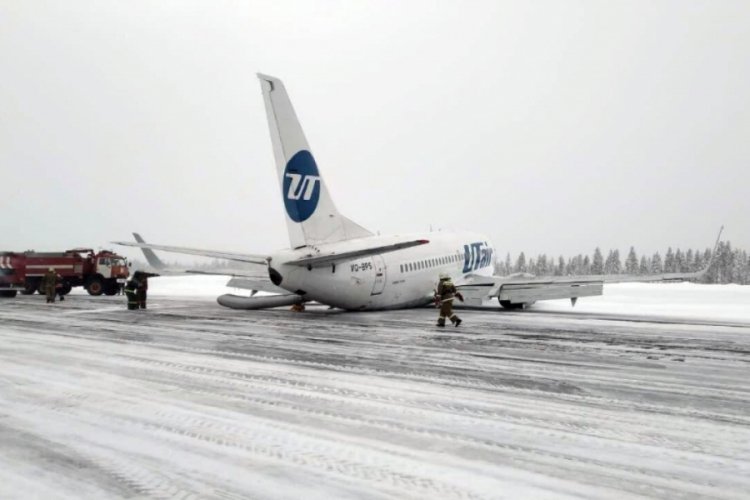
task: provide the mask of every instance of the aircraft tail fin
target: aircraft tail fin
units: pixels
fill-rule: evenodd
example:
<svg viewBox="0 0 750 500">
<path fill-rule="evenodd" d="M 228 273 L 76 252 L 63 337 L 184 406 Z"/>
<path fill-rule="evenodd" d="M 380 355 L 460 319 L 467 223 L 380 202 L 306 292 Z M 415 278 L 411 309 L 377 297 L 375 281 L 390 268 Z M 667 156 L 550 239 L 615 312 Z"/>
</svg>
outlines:
<svg viewBox="0 0 750 500">
<path fill-rule="evenodd" d="M 324 182 L 282 81 L 274 77 L 258 74 L 261 84 L 277 170 L 287 217 L 287 225 L 292 248 L 335 242 L 369 236 L 373 234 L 338 212 Z"/>
<path fill-rule="evenodd" d="M 143 247 L 141 249 L 149 265 L 156 270 L 164 270 L 166 267 L 164 263 L 159 258 L 152 249 Z M 134 232 L 133 236 L 138 243 L 145 243 L 145 241 L 139 234 Z"/>
</svg>

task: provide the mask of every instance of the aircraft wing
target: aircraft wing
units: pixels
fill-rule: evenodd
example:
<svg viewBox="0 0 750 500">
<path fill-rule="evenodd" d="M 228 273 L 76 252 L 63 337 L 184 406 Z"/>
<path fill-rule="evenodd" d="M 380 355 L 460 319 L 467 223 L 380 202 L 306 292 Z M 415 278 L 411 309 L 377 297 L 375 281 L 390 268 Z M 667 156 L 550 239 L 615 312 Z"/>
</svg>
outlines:
<svg viewBox="0 0 750 500">
<path fill-rule="evenodd" d="M 700 271 L 688 273 L 665 273 L 654 275 L 596 275 L 561 277 L 536 277 L 525 275 L 500 277 L 502 276 L 485 277 L 468 275 L 457 287 L 464 297 L 467 305 L 481 305 L 481 301 L 496 298 L 506 307 L 517 307 L 538 301 L 570 298 L 573 304 L 580 297 L 602 295 L 604 283 L 645 282 L 673 282 L 700 279 L 708 270 L 714 261 L 721 233 L 721 229 L 710 262 Z"/>
<path fill-rule="evenodd" d="M 234 253 L 228 252 L 172 246 L 149 244 L 151 243 L 129 242 L 113 242 L 114 244 L 145 249 L 158 250 L 169 252 L 216 258 L 262 265 L 267 265 L 268 261 L 268 256 L 260 255 Z"/>
<path fill-rule="evenodd" d="M 361 257 L 390 252 L 426 244 L 430 242 L 427 240 L 415 240 L 399 243 L 344 252 L 304 257 L 287 263 L 292 265 L 316 267 L 354 258 Z"/>
<path fill-rule="evenodd" d="M 226 285 L 227 287 L 251 290 L 254 294 L 259 291 L 275 294 L 280 294 L 285 295 L 290 292 L 272 284 L 267 274 L 260 275 L 256 272 L 252 272 L 244 269 L 233 269 L 229 268 L 223 269 L 208 270 L 169 267 L 156 255 L 151 246 L 147 247 L 140 247 L 143 253 L 150 266 L 164 276 L 175 275 L 207 275 L 230 276 L 231 278 Z M 138 244 L 147 244 L 140 234 L 134 232 L 133 235 Z"/>
<path fill-rule="evenodd" d="M 457 286 L 469 305 L 480 305 L 482 300 L 497 298 L 501 303 L 514 304 L 527 304 L 542 300 L 565 299 L 565 298 L 576 299 L 580 297 L 602 295 L 604 283 L 643 282 L 659 282 L 682 281 L 697 279 L 706 274 L 704 270 L 699 272 L 689 273 L 672 273 L 648 276 L 628 275 L 600 275 L 565 277 L 533 278 L 503 277 L 496 276 L 490 277 L 468 277 L 465 283 Z"/>
</svg>

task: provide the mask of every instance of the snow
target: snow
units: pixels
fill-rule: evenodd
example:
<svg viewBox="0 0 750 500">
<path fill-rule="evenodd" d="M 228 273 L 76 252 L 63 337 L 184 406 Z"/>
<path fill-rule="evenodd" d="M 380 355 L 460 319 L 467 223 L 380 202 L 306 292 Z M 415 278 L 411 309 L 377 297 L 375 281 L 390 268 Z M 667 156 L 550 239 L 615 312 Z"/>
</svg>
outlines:
<svg viewBox="0 0 750 500">
<path fill-rule="evenodd" d="M 434 308 L 357 314 L 313 308 L 300 315 L 284 309 L 251 312 L 228 310 L 215 304 L 226 277 L 199 276 L 152 279 L 148 311 L 126 311 L 123 297 L 72 295 L 65 302 L 47 306 L 39 295 L 0 301 L 0 498 L 611 498 L 750 498 L 750 325 L 743 307 L 749 297 L 743 287 L 686 285 L 619 285 L 605 287 L 605 297 L 582 299 L 574 309 L 567 302 L 540 304 L 528 311 L 463 310 L 461 328 L 436 329 Z"/>
<path fill-rule="evenodd" d="M 620 284 L 605 285 L 603 296 L 582 298 L 576 304 L 575 311 L 584 313 L 621 314 L 652 318 L 661 317 L 707 320 L 750 322 L 750 286 L 734 285 L 710 285 L 687 283 L 626 283 Z M 539 302 L 533 306 L 535 310 L 546 311 L 567 311 L 571 309 L 569 300 Z"/>
</svg>

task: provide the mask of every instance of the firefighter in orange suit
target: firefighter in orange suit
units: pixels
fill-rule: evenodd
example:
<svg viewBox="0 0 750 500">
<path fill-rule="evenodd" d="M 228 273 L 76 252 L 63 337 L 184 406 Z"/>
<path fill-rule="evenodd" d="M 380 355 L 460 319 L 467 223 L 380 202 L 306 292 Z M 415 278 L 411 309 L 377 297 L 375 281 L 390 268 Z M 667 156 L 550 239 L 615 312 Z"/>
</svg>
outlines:
<svg viewBox="0 0 750 500">
<path fill-rule="evenodd" d="M 457 290 L 455 286 L 452 282 L 449 275 L 445 273 L 440 273 L 440 281 L 435 296 L 435 303 L 440 309 L 439 317 L 436 325 L 440 327 L 445 327 L 445 319 L 447 316 L 456 327 L 463 321 L 457 315 L 452 312 L 454 298 L 457 297 L 463 302 L 463 297 Z"/>
</svg>

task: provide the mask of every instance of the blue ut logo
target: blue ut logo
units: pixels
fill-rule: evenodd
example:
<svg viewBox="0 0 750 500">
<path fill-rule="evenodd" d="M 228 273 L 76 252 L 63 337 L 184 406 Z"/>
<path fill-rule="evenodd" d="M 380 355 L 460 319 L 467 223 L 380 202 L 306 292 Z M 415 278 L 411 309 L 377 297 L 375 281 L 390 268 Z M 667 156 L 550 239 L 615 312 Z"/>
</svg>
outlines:
<svg viewBox="0 0 750 500">
<path fill-rule="evenodd" d="M 486 242 L 475 242 L 470 244 L 464 245 L 464 263 L 463 272 L 468 273 L 474 270 L 488 266 L 492 263 L 492 250 Z"/>
<path fill-rule="evenodd" d="M 302 222 L 306 220 L 315 212 L 320 197 L 320 178 L 316 163 L 311 153 L 306 150 L 301 150 L 292 157 L 287 164 L 285 169 L 282 189 L 286 211 L 290 218 L 296 222 Z"/>
</svg>

